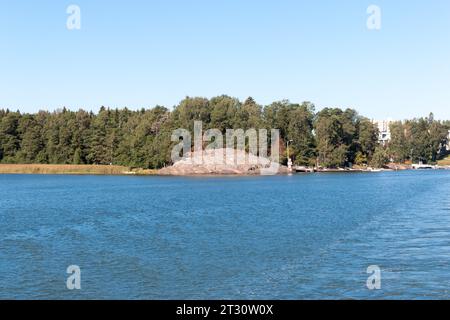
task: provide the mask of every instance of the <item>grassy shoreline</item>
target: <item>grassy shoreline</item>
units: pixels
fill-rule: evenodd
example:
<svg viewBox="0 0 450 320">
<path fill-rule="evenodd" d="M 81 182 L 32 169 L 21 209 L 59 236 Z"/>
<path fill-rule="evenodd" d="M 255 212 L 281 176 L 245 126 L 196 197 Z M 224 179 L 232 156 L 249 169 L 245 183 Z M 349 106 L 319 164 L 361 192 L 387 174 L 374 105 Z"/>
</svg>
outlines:
<svg viewBox="0 0 450 320">
<path fill-rule="evenodd" d="M 0 164 L 0 175 L 11 174 L 52 175 L 118 175 L 152 176 L 159 175 L 167 175 L 167 174 L 163 174 L 158 170 L 124 167 L 126 166 L 102 165 L 60 165 L 38 164 Z M 211 174 L 195 174 L 191 175 L 187 174 L 168 174 L 173 176 L 192 176 L 196 177 L 207 176 L 230 176 L 228 175 L 209 173 Z M 369 170 L 337 170 L 330 169 L 319 171 L 328 173 L 337 172 L 372 172 Z M 448 159 L 443 163 L 439 163 L 443 167 L 449 167 Z M 401 168 L 397 168 L 397 170 L 407 170 L 411 168 L 401 166 Z M 233 176 L 252 176 L 245 174 L 230 175 Z"/>
<path fill-rule="evenodd" d="M 438 165 L 445 166 L 450 166 L 450 156 L 447 157 L 443 159 L 438 161 Z"/>
<path fill-rule="evenodd" d="M 133 169 L 124 166 L 102 165 L 59 165 L 37 164 L 0 164 L 0 174 L 33 174 L 40 175 L 52 174 L 59 175 L 57 174 L 66 175 L 153 175 L 157 174 L 157 170 Z"/>
</svg>

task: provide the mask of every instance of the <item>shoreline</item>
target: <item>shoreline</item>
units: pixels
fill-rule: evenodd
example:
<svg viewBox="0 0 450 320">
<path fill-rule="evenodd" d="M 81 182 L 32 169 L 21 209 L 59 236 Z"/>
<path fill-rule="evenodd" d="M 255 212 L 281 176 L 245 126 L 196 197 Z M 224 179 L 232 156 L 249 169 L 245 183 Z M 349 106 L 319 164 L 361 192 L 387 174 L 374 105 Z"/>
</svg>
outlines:
<svg viewBox="0 0 450 320">
<path fill-rule="evenodd" d="M 87 176 L 92 175 L 115 176 L 163 176 L 186 177 L 231 177 L 260 176 L 257 174 L 232 174 L 230 173 L 226 174 L 209 172 L 208 174 L 199 173 L 197 174 L 164 174 L 158 170 L 124 167 L 126 166 L 102 165 L 60 165 L 38 164 L 0 164 L 0 175 L 8 175 L 6 174 L 18 175 L 83 175 Z M 403 168 L 398 170 L 392 169 L 379 169 L 375 170 L 355 169 L 323 169 L 314 171 L 314 173 L 375 173 L 384 172 L 407 171 L 423 171 L 410 168 Z M 283 171 L 275 175 L 310 174 L 313 172 L 298 172 L 294 171 L 290 173 Z M 449 166 L 440 166 L 435 169 L 430 171 L 439 170 L 450 170 Z"/>
<path fill-rule="evenodd" d="M 147 175 L 157 175 L 157 170 L 149 170 L 137 168 L 132 168 L 123 166 L 105 165 L 62 165 L 40 164 L 0 164 L 0 175 L 13 174 L 21 175 L 19 174 L 42 175 L 101 175 L 110 176 Z"/>
</svg>

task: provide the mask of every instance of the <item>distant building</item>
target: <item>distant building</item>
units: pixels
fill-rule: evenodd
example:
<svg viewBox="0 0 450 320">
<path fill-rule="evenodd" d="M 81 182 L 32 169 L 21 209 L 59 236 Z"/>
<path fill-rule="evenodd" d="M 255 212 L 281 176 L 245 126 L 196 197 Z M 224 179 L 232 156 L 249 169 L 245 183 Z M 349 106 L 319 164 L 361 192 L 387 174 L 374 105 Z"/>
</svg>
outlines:
<svg viewBox="0 0 450 320">
<path fill-rule="evenodd" d="M 373 121 L 374 124 L 378 127 L 379 133 L 379 143 L 383 145 L 386 145 L 391 139 L 390 124 L 393 122 L 390 118 L 389 120 Z"/>
</svg>

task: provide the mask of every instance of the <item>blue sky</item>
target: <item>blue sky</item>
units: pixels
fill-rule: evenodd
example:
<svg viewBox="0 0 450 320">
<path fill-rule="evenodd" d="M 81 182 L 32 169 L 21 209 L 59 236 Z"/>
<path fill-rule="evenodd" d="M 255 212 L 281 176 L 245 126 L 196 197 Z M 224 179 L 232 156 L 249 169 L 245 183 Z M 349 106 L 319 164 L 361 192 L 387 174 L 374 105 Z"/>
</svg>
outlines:
<svg viewBox="0 0 450 320">
<path fill-rule="evenodd" d="M 450 2 L 446 0 L 421 1 L 417 0 L 344 0 L 301 1 L 297 0 L 180 0 L 120 1 L 86 0 L 60 1 L 50 0 L 0 0 L 0 106 L 31 113 L 43 109 L 52 110 L 64 106 L 74 109 L 83 108 L 96 111 L 102 106 L 138 108 L 162 105 L 170 108 L 188 95 L 209 97 L 226 94 L 243 99 L 252 95 L 261 105 L 285 98 L 297 103 L 306 100 L 314 102 L 318 109 L 329 106 L 350 107 L 371 118 L 389 118 L 399 119 L 425 116 L 432 110 L 438 118 L 450 119 Z M 367 9 L 373 3 L 382 9 L 382 30 L 376 31 L 366 29 Z M 81 30 L 66 30 L 67 6 L 77 4 L 81 10 Z"/>
</svg>

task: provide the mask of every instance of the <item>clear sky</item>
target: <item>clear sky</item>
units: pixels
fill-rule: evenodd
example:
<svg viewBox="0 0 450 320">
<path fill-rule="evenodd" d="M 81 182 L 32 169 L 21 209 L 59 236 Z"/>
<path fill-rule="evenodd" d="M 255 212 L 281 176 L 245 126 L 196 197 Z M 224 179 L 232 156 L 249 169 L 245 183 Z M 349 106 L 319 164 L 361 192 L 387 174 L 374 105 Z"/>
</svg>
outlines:
<svg viewBox="0 0 450 320">
<path fill-rule="evenodd" d="M 243 99 L 252 95 L 261 105 L 283 99 L 299 102 L 306 100 L 314 102 L 318 109 L 328 106 L 350 107 L 371 118 L 389 118 L 399 119 L 425 116 L 432 110 L 439 119 L 450 119 L 450 0 L 322 0 L 318 1 L 284 0 L 130 0 L 126 1 L 84 0 L 63 1 L 59 0 L 0 0 L 0 106 L 32 113 L 41 109 L 52 110 L 64 106 L 73 109 L 83 108 L 96 111 L 101 106 L 138 108 L 162 105 L 170 108 L 188 95 L 209 97 L 226 94 Z M 365 24 L 369 16 L 366 11 L 372 3 L 382 9 L 381 30 L 369 30 Z M 81 30 L 68 30 L 66 9 L 73 3 L 81 8 Z"/>
</svg>

